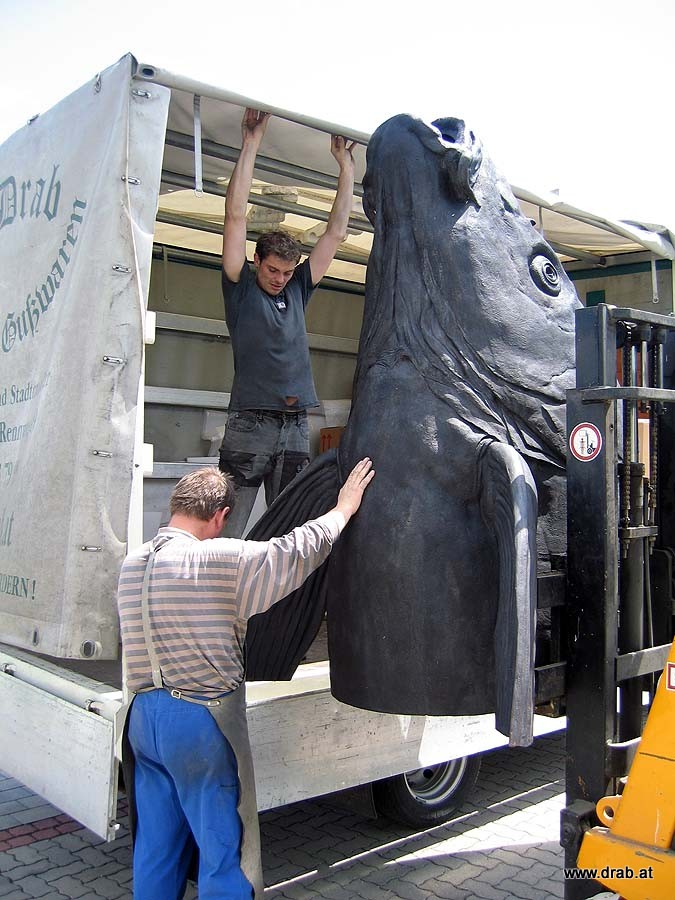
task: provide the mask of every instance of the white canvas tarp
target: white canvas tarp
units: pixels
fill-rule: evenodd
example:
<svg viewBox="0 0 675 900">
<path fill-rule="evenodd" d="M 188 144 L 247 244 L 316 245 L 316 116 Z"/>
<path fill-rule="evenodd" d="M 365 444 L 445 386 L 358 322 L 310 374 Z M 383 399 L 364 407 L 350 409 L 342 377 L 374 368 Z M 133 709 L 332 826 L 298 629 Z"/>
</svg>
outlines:
<svg viewBox="0 0 675 900">
<path fill-rule="evenodd" d="M 329 133 L 340 133 L 360 144 L 355 150 L 356 176 L 355 219 L 365 219 L 358 195 L 365 170 L 365 147 L 370 135 L 337 124 L 316 120 L 180 76 L 144 62 L 138 67 L 138 79 L 166 85 L 172 89 L 164 164 L 164 180 L 155 240 L 159 244 L 219 255 L 221 251 L 223 196 L 241 145 L 241 118 L 246 105 L 273 112 L 257 159 L 253 196 L 261 192 L 265 185 L 303 186 L 298 202 L 305 206 L 317 205 L 326 212 L 330 208 L 337 167 L 330 153 Z M 537 192 L 511 185 L 524 213 L 534 220 L 563 260 L 578 258 L 588 260 L 647 250 L 664 259 L 675 259 L 674 235 L 664 226 L 615 220 L 570 203 L 556 194 Z M 359 262 L 335 260 L 328 274 L 349 281 L 364 282 L 364 266 L 372 241 L 371 236 L 355 227 L 341 247 Z M 282 225 L 304 244 L 312 244 L 312 235 L 322 225 L 309 216 L 297 217 L 289 213 Z M 202 153 L 200 171 L 206 195 L 196 195 L 192 189 L 197 183 L 194 149 L 195 122 L 194 97 L 200 97 L 199 120 Z M 438 109 L 438 116 L 453 115 L 453 109 Z"/>
<path fill-rule="evenodd" d="M 125 551 L 134 456 L 137 404 L 143 356 L 143 323 L 169 91 L 158 85 L 140 95 L 132 91 L 132 58 L 127 56 L 8 140 L 0 150 L 0 641 L 56 656 L 117 656 L 118 632 L 115 593 L 120 564 Z"/>
</svg>

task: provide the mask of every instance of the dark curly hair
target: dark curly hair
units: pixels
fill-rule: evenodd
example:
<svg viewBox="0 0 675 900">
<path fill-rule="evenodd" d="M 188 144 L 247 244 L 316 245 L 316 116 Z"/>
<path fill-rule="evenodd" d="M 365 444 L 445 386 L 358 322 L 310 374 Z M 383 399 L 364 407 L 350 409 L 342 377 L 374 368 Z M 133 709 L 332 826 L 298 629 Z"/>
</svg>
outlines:
<svg viewBox="0 0 675 900">
<path fill-rule="evenodd" d="M 301 251 L 300 244 L 288 234 L 282 231 L 264 233 L 258 240 L 256 246 L 256 253 L 261 261 L 266 257 L 273 254 L 284 260 L 295 263 L 299 262 L 301 255 Z"/>
</svg>

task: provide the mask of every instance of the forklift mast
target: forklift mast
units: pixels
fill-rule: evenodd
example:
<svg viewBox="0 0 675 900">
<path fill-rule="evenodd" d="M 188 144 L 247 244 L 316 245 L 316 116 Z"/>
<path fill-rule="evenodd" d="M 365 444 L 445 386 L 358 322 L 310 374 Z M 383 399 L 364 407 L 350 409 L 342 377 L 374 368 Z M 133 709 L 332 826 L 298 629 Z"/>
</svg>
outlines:
<svg viewBox="0 0 675 900">
<path fill-rule="evenodd" d="M 675 389 L 675 318 L 601 304 L 576 311 L 576 389 L 568 392 L 567 533 L 566 793 L 568 803 L 561 816 L 561 843 L 565 850 L 565 867 L 575 869 L 584 835 L 590 828 L 607 826 L 608 817 L 599 818 L 596 805 L 608 795 L 618 795 L 639 745 L 647 706 L 654 697 L 657 675 L 665 667 L 673 638 L 673 573 L 675 565 Z M 581 900 L 604 890 L 598 880 L 568 878 L 565 883 L 565 900 Z"/>
</svg>

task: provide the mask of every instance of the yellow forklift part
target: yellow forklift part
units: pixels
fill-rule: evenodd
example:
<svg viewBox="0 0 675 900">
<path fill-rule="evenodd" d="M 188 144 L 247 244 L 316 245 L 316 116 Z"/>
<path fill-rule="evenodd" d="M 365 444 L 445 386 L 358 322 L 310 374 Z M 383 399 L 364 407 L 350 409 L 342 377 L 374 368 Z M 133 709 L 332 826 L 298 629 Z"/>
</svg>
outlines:
<svg viewBox="0 0 675 900">
<path fill-rule="evenodd" d="M 621 799 L 621 795 L 604 796 L 596 805 L 596 813 L 601 824 L 608 827 L 612 824 Z"/>
<path fill-rule="evenodd" d="M 594 828 L 584 836 L 578 862 L 578 869 L 593 869 L 595 880 L 618 893 L 623 900 L 672 900 L 675 881 L 675 852 L 656 849 L 612 835 L 606 829 Z"/>
<path fill-rule="evenodd" d="M 575 312 L 576 389 L 567 392 L 567 636 L 568 655 L 565 674 L 567 719 L 566 806 L 561 815 L 561 842 L 565 850 L 565 900 L 586 900 L 603 886 L 635 900 L 675 899 L 675 740 L 675 653 L 672 646 L 675 629 L 675 473 L 675 318 L 600 303 Z M 645 697 L 656 695 L 645 729 Z M 655 692 L 653 677 L 661 673 L 668 657 L 666 672 Z"/>
<path fill-rule="evenodd" d="M 673 726 L 675 722 L 675 645 L 674 641 L 648 717 L 646 725 L 622 794 L 602 798 L 596 806 L 598 817 L 607 827 L 595 827 L 584 835 L 577 863 L 578 867 L 597 869 L 596 881 L 617 891 L 627 900 L 633 898 L 655 900 L 672 898 L 675 881 L 675 854 L 671 849 L 675 832 L 675 746 L 673 740 Z M 641 878 L 635 873 L 644 872 Z"/>
</svg>

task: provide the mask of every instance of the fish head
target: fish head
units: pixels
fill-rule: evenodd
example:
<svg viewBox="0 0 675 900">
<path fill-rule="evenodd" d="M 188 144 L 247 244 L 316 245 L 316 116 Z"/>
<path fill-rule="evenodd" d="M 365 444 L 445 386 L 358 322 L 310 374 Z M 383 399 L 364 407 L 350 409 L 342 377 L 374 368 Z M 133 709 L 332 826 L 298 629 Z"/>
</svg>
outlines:
<svg viewBox="0 0 675 900">
<path fill-rule="evenodd" d="M 526 454 L 563 464 L 565 455 L 565 391 L 575 386 L 574 316 L 580 301 L 555 252 L 519 206 L 507 181 L 501 176 L 472 130 L 459 118 L 441 118 L 430 124 L 403 114 L 389 119 L 374 132 L 367 149 L 367 169 L 364 181 L 364 208 L 375 230 L 366 286 L 366 306 L 362 339 L 365 353 L 379 353 L 385 343 L 403 345 L 428 378 L 433 390 L 445 394 L 451 407 L 463 406 L 475 416 L 476 430 L 510 443 Z"/>
</svg>

